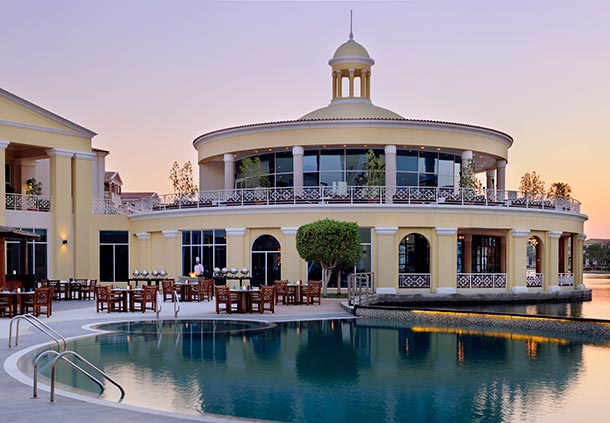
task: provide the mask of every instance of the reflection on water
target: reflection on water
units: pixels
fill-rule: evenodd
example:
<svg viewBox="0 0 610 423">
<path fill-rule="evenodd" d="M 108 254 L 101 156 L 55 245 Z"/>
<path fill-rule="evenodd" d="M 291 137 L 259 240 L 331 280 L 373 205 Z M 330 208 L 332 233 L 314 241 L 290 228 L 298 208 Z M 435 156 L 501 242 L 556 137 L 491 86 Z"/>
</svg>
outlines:
<svg viewBox="0 0 610 423">
<path fill-rule="evenodd" d="M 536 315 L 542 315 L 610 319 L 610 275 L 604 275 L 584 274 L 584 282 L 586 287 L 592 289 L 592 301 L 565 303 L 552 303 L 526 304 L 516 305 L 512 304 L 470 305 L 458 307 L 444 307 L 442 308 L 461 309 L 469 309 L 467 310 L 513 313 Z"/>
<path fill-rule="evenodd" d="M 535 337 L 504 332 L 491 333 L 489 337 L 475 331 L 418 327 L 384 327 L 388 322 L 340 321 L 296 322 L 276 325 L 261 331 L 210 331 L 210 322 L 190 321 L 158 325 L 154 322 L 131 324 L 132 333 L 103 334 L 75 341 L 72 347 L 115 377 L 126 389 L 125 403 L 134 405 L 193 414 L 204 412 L 283 421 L 320 422 L 479 421 L 496 422 L 545 420 L 560 411 L 566 417 L 588 404 L 596 395 L 582 395 L 583 401 L 574 403 L 571 393 L 589 389 L 585 381 L 591 370 L 584 365 L 586 351 L 602 351 L 604 360 L 610 363 L 610 349 L 570 342 L 557 338 Z M 60 366 L 59 381 L 96 393 L 94 385 L 65 366 Z M 110 384 L 102 397 L 115 401 L 119 396 Z M 596 368 L 597 372 L 609 374 L 607 368 Z"/>
</svg>

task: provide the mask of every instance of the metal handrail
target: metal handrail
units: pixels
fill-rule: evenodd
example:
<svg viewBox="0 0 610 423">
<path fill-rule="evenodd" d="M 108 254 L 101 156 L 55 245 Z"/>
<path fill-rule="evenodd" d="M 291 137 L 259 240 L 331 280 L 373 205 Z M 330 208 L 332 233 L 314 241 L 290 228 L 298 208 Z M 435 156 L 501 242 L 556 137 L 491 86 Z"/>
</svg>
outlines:
<svg viewBox="0 0 610 423">
<path fill-rule="evenodd" d="M 24 320 L 43 333 L 55 341 L 60 352 L 65 349 L 67 345 L 66 339 L 58 332 L 32 314 L 25 314 L 23 315 L 19 315 L 12 318 L 9 325 L 9 330 L 8 347 L 12 348 L 12 342 L 13 324 L 16 320 L 15 343 L 16 347 L 18 344 L 20 321 Z"/>
<path fill-rule="evenodd" d="M 57 357 L 60 353 L 53 350 L 46 350 L 37 357 L 34 362 L 33 389 L 33 398 L 38 398 L 38 369 L 40 361 L 43 357 L 53 353 Z M 83 369 L 65 357 L 61 357 L 66 363 L 76 370 L 79 371 L 88 377 L 100 387 L 100 393 L 104 391 L 104 384 L 88 372 Z"/>
<path fill-rule="evenodd" d="M 124 398 L 125 392 L 121 385 L 100 369 L 87 360 L 83 357 L 77 353 L 73 351 L 65 351 L 60 353 L 54 358 L 51 370 L 51 381 L 50 398 L 50 402 L 54 402 L 55 394 L 56 367 L 59 360 L 64 358 L 67 355 L 71 355 L 83 362 L 95 370 L 106 379 L 114 385 L 120 390 L 121 394 L 120 401 Z"/>
<path fill-rule="evenodd" d="M 177 292 L 175 290 L 173 293 L 174 312 L 174 318 L 177 318 L 180 310 L 180 303 Z"/>
<path fill-rule="evenodd" d="M 163 301 L 163 297 L 161 293 L 158 290 L 156 294 L 157 298 L 156 305 L 156 311 L 155 309 L 156 314 L 156 318 L 159 319 L 160 313 L 162 310 Z"/>
</svg>

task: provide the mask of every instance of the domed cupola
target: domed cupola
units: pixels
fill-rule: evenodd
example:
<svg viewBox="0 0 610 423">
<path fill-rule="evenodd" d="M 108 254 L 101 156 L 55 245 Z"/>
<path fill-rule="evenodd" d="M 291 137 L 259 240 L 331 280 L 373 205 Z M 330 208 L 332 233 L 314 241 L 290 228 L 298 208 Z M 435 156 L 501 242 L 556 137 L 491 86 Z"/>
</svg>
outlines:
<svg viewBox="0 0 610 423">
<path fill-rule="evenodd" d="M 329 63 L 332 69 L 332 102 L 366 102 L 370 103 L 370 84 L 371 66 L 375 63 L 363 46 L 354 40 L 350 19 L 350 32 L 348 41 L 338 47 Z M 348 78 L 349 84 L 346 91 L 343 86 L 343 79 Z"/>
</svg>

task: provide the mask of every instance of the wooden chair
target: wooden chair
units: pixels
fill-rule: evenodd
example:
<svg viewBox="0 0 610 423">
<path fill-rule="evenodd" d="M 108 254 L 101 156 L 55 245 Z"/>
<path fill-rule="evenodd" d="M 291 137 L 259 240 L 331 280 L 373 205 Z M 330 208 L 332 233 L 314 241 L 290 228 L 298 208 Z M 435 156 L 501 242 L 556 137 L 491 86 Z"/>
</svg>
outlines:
<svg viewBox="0 0 610 423">
<path fill-rule="evenodd" d="M 157 286 L 143 286 L 143 291 L 138 292 L 132 291 L 131 298 L 131 302 L 130 307 L 131 311 L 140 311 L 144 313 L 146 309 L 149 310 L 156 311 L 157 301 Z M 140 307 L 136 307 L 137 304 Z"/>
<path fill-rule="evenodd" d="M 58 301 L 62 300 L 62 293 L 67 295 L 67 287 L 66 285 L 62 285 L 60 280 L 48 280 L 48 287 L 52 287 L 53 289 L 54 300 Z"/>
<path fill-rule="evenodd" d="M 221 310 L 220 305 L 225 305 L 224 309 L 229 315 L 234 311 L 239 311 L 239 305 L 240 299 L 239 294 L 231 292 L 230 288 L 226 286 L 216 286 L 215 289 L 216 309 L 216 313 L 219 314 Z M 236 308 L 233 311 L 233 306 Z"/>
<path fill-rule="evenodd" d="M 269 305 L 268 311 L 269 310 L 274 314 L 274 308 L 276 300 L 276 286 L 262 286 L 259 291 L 250 291 L 250 296 L 249 311 L 253 313 L 253 306 L 256 305 L 257 307 L 257 311 L 262 314 L 265 309 L 265 304 Z"/>
<path fill-rule="evenodd" d="M 174 297 L 173 295 L 176 290 L 173 279 L 165 279 L 161 281 L 161 283 L 163 300 L 164 302 L 168 300 L 172 301 L 173 302 L 174 301 Z"/>
<path fill-rule="evenodd" d="M 276 281 L 275 280 L 274 285 L 276 289 L 275 294 L 276 296 L 275 301 L 276 305 L 279 301 L 279 298 L 281 295 L 282 299 L 282 304 L 286 304 L 287 297 L 288 291 L 288 281 L 286 280 L 279 280 L 281 281 Z"/>
<path fill-rule="evenodd" d="M 199 280 L 197 284 L 192 287 L 192 293 L 193 301 L 201 302 L 203 300 L 211 300 L 208 281 L 204 280 Z"/>
<path fill-rule="evenodd" d="M 122 298 L 111 293 L 111 286 L 100 286 L 96 288 L 96 312 L 105 310 L 109 313 L 112 311 L 123 311 L 124 304 Z"/>
<path fill-rule="evenodd" d="M 316 300 L 319 305 L 321 304 L 321 288 L 322 284 L 321 281 L 310 281 L 305 287 L 304 293 L 307 304 L 313 304 Z"/>
<path fill-rule="evenodd" d="M 4 316 L 6 315 L 10 317 L 12 314 L 12 305 L 10 297 L 3 295 L 0 294 L 0 315 Z"/>
<path fill-rule="evenodd" d="M 42 312 L 42 308 L 45 307 L 46 316 L 50 317 L 52 313 L 53 288 L 36 288 L 33 297 L 30 299 L 25 300 L 24 304 L 26 311 L 31 308 L 33 313 L 37 318 Z"/>
<path fill-rule="evenodd" d="M 69 295 L 69 299 L 74 300 L 81 300 L 82 298 L 82 290 L 86 287 L 87 281 L 88 280 L 78 279 L 74 279 L 70 281 Z"/>
<path fill-rule="evenodd" d="M 214 296 L 214 288 L 215 284 L 213 279 L 206 279 L 204 280 L 206 288 L 208 292 L 208 297 L 210 301 L 211 301 Z"/>
<path fill-rule="evenodd" d="M 92 279 L 92 280 L 87 281 L 89 282 L 81 288 L 81 298 L 84 300 L 88 300 L 95 299 L 96 290 L 97 284 L 97 280 Z"/>
</svg>

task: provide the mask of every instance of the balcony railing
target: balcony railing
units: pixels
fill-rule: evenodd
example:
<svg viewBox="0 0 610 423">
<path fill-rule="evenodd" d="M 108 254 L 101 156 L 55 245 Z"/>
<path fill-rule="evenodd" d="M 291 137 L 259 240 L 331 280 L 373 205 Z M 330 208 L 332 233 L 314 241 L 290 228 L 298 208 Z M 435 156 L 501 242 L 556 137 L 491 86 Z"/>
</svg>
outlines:
<svg viewBox="0 0 610 423">
<path fill-rule="evenodd" d="M 51 209 L 51 200 L 49 196 L 41 195 L 7 193 L 5 199 L 5 206 L 6 210 L 19 210 L 30 211 L 49 212 Z"/>
<path fill-rule="evenodd" d="M 573 286 L 574 284 L 574 278 L 573 273 L 569 272 L 571 273 L 559 273 L 558 276 L 558 285 L 561 286 Z"/>
<path fill-rule="evenodd" d="M 531 194 L 517 191 L 477 190 L 473 189 L 424 187 L 347 186 L 334 186 L 267 188 L 249 188 L 229 190 L 218 190 L 162 195 L 155 199 L 134 200 L 117 204 L 106 200 L 108 204 L 94 203 L 94 212 L 109 212 L 109 214 L 138 214 L 160 211 L 201 208 L 256 206 L 279 206 L 294 205 L 299 206 L 316 205 L 320 206 L 366 204 L 373 205 L 430 205 L 442 207 L 447 206 L 470 206 L 504 208 L 512 208 L 559 211 L 563 213 L 580 214 L 580 203 L 574 199 L 545 194 Z"/>
<path fill-rule="evenodd" d="M 431 284 L 431 273 L 399 273 L 399 288 L 430 288 Z"/>
<path fill-rule="evenodd" d="M 542 273 L 528 272 L 527 275 L 526 286 L 532 288 L 543 287 L 544 283 L 544 274 Z"/>
<path fill-rule="evenodd" d="M 506 288 L 506 273 L 458 273 L 457 278 L 457 288 Z"/>
</svg>

